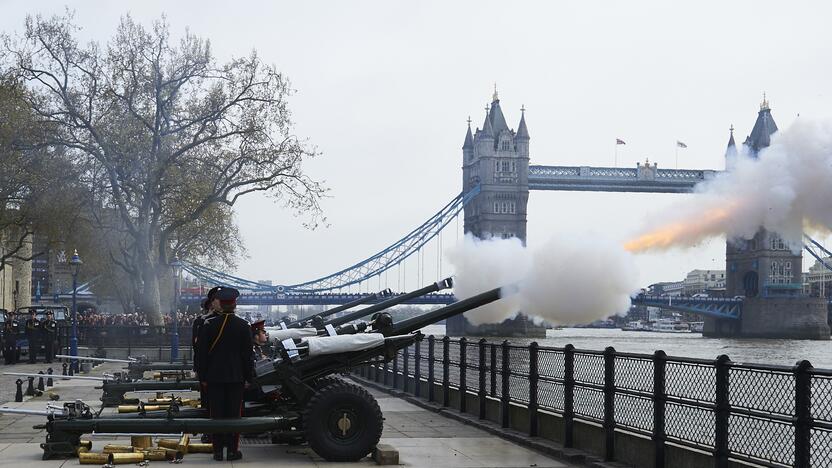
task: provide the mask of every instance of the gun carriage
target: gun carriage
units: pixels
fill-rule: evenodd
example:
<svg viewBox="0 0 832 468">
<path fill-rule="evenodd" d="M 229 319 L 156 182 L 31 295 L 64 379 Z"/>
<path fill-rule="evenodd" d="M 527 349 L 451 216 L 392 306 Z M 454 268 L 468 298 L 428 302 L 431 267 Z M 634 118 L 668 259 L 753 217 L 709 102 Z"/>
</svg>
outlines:
<svg viewBox="0 0 832 468">
<path fill-rule="evenodd" d="M 42 445 L 44 459 L 59 456 L 72 456 L 77 452 L 83 434 L 96 433 L 222 433 L 229 432 L 252 433 L 270 432 L 273 441 L 306 441 L 317 454 L 329 461 L 357 461 L 370 453 L 381 437 L 383 422 L 382 413 L 376 400 L 363 387 L 334 376 L 371 363 L 392 360 L 399 351 L 422 339 L 421 328 L 474 309 L 500 299 L 500 287 L 418 316 L 395 323 L 391 315 L 377 308 L 356 316 L 372 307 L 325 323 L 323 329 L 293 329 L 284 330 L 284 335 L 276 338 L 277 357 L 257 365 L 257 382 L 261 390 L 258 397 L 247 402 L 248 415 L 237 419 L 212 420 L 206 418 L 203 410 L 192 408 L 180 409 L 175 399 L 166 402 L 167 406 L 151 412 L 148 405 L 138 413 L 101 417 L 81 402 L 66 403 L 60 411 L 54 408 L 47 412 L 47 440 Z M 370 313 L 374 314 L 368 322 L 350 324 L 346 322 Z M 429 287 L 432 291 L 451 286 L 449 279 Z"/>
</svg>

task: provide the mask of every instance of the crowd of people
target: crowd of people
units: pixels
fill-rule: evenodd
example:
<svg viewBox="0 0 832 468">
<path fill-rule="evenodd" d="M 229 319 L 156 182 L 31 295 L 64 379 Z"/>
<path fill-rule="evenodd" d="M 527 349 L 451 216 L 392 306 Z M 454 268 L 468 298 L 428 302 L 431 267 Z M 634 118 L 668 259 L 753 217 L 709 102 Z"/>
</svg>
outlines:
<svg viewBox="0 0 832 468">
<path fill-rule="evenodd" d="M 105 314 L 91 309 L 78 313 L 78 326 L 98 327 L 121 326 L 151 326 L 146 314 L 139 310 L 132 313 L 124 314 Z M 177 316 L 179 327 L 188 327 L 199 314 L 197 311 L 180 311 Z M 173 325 L 173 316 L 170 314 L 163 314 L 163 325 L 167 327 Z"/>
</svg>

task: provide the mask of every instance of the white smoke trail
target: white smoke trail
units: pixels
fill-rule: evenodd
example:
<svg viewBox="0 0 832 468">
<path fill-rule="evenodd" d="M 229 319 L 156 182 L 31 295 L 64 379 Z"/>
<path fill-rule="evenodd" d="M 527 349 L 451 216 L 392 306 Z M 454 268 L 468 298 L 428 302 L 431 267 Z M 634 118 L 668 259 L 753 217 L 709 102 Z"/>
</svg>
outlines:
<svg viewBox="0 0 832 468">
<path fill-rule="evenodd" d="M 554 237 L 539 249 L 526 249 L 517 239 L 500 239 L 480 240 L 468 235 L 461 242 L 447 251 L 447 256 L 456 271 L 454 293 L 461 299 L 496 287 L 507 286 L 504 299 L 467 313 L 466 317 L 473 324 L 498 323 L 521 312 L 534 318 L 558 324 L 576 324 L 587 323 L 629 310 L 630 296 L 638 289 L 638 277 L 632 256 L 614 242 L 589 236 L 578 238 Z"/>
<path fill-rule="evenodd" d="M 693 246 L 705 239 L 725 234 L 729 239 L 750 238 L 762 227 L 779 234 L 796 252 L 802 247 L 802 233 L 805 228 L 827 232 L 832 231 L 832 123 L 800 119 L 787 129 L 773 135 L 770 147 L 761 151 L 757 160 L 741 153 L 731 170 L 697 187 L 696 195 L 681 200 L 667 211 L 647 220 L 646 229 L 626 245 L 627 249 L 634 252 L 655 249 Z"/>
</svg>

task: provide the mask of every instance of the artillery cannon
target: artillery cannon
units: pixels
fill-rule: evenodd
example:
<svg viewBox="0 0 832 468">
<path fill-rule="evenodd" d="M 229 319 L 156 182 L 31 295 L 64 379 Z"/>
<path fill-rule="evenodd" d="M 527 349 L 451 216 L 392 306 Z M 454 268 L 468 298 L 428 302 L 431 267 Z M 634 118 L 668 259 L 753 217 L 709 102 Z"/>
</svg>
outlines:
<svg viewBox="0 0 832 468">
<path fill-rule="evenodd" d="M 319 325 L 315 328 L 300 328 L 296 326 L 284 328 L 271 328 L 267 329 L 275 342 L 279 343 L 288 338 L 300 338 L 314 336 L 323 336 L 348 334 L 366 330 L 368 326 L 372 329 L 373 325 L 369 323 L 361 323 L 354 325 L 338 326 L 346 323 L 393 307 L 413 298 L 452 287 L 453 283 L 450 277 L 405 294 L 392 297 L 375 305 L 353 312 L 345 316 L 324 321 L 323 317 L 332 315 L 338 312 L 333 309 L 323 314 L 293 323 L 298 324 L 314 323 Z M 115 406 L 127 404 L 138 404 L 138 399 L 125 399 L 125 394 L 130 392 L 151 391 L 199 391 L 199 382 L 195 380 L 176 380 L 167 382 L 143 382 L 121 381 L 105 382 L 102 386 L 103 394 L 101 400 L 105 406 Z M 391 322 L 390 316 L 386 314 L 381 314 L 372 323 L 377 321 L 379 325 Z M 386 298 L 389 294 L 383 291 L 379 295 Z M 348 303 L 341 307 L 341 311 L 346 310 Z M 359 301 L 354 301 L 350 304 L 358 305 Z"/>
<path fill-rule="evenodd" d="M 118 363 L 127 364 L 127 374 L 130 379 L 141 379 L 145 371 L 166 371 L 183 372 L 193 370 L 193 365 L 186 362 L 178 363 L 151 362 L 143 357 L 139 359 L 135 358 L 128 358 L 127 360 L 107 358 L 88 357 L 64 355 L 58 355 L 55 357 L 66 359 L 72 361 L 72 360 L 96 362 L 107 363 Z"/>
<path fill-rule="evenodd" d="M 389 289 L 385 289 L 377 293 L 373 293 L 355 300 L 333 308 L 321 313 L 310 317 L 304 318 L 289 322 L 283 323 L 277 328 L 303 328 L 309 325 L 315 326 L 315 322 L 321 321 L 322 319 L 366 303 L 368 303 L 380 297 L 383 298 L 392 295 L 392 291 Z"/>
<path fill-rule="evenodd" d="M 344 327 L 344 335 L 284 339 L 277 345 L 279 357 L 257 367 L 257 380 L 262 389 L 263 398 L 257 403 L 266 416 L 218 420 L 195 417 L 174 414 L 171 410 L 166 417 L 97 417 L 87 410 L 77 408 L 51 416 L 46 424 L 47 438 L 42 446 L 44 459 L 56 456 L 71 456 L 76 452 L 82 435 L 94 432 L 163 433 L 271 432 L 273 440 L 292 439 L 306 440 L 317 454 L 329 461 L 356 461 L 367 455 L 381 438 L 383 418 L 378 404 L 365 388 L 332 376 L 380 361 L 389 361 L 401 350 L 422 339 L 420 328 L 471 310 L 499 299 L 501 290 L 497 288 L 396 324 L 390 319 L 377 316 L 363 329 Z"/>
</svg>

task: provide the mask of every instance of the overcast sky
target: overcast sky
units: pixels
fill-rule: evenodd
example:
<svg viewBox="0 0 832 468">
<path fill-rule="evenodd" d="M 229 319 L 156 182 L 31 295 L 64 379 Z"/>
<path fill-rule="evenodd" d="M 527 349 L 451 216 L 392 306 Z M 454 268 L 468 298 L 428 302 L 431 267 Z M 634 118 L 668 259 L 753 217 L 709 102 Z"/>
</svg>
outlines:
<svg viewBox="0 0 832 468">
<path fill-rule="evenodd" d="M 289 76 L 297 92 L 290 100 L 298 135 L 309 139 L 323 155 L 305 167 L 310 176 L 326 181 L 332 196 L 323 203 L 330 227 L 311 231 L 266 197 L 248 197 L 237 205 L 237 216 L 249 253 L 237 272 L 242 276 L 290 284 L 328 274 L 371 255 L 420 224 L 461 190 L 461 151 L 468 115 L 480 127 L 496 81 L 508 125 L 516 128 L 524 104 L 531 140 L 531 164 L 612 166 L 616 137 L 627 141 L 618 154 L 619 166 L 631 166 L 647 158 L 665 168 L 673 167 L 677 139 L 689 145 L 679 153 L 679 167 L 722 169 L 729 125 L 735 125 L 739 142 L 750 132 L 764 91 L 780 128 L 786 128 L 796 117 L 825 118 L 832 117 L 830 3 L 826 2 L 591 2 L 405 2 L 385 1 L 278 2 L 144 1 L 136 2 L 86 1 L 72 3 L 85 38 L 104 42 L 113 34 L 120 16 L 128 12 L 145 24 L 165 13 L 174 33 L 189 29 L 211 40 L 216 55 L 222 60 L 255 50 Z M 576 233 L 595 232 L 623 240 L 636 231 L 647 213 L 668 209 L 675 198 L 689 195 L 531 192 L 529 206 L 528 244 L 541 245 L 553 231 Z M 690 250 L 638 256 L 641 283 L 682 279 L 691 268 L 723 269 L 725 245 L 721 238 Z M 21 30 L 26 13 L 61 13 L 65 3 L 0 0 L 0 28 L 6 32 Z M 429 261 L 424 279 L 434 280 L 436 266 Z M 415 273 L 408 273 L 408 287 L 415 287 Z M 445 245 L 457 236 L 451 231 L 444 238 Z M 425 257 L 436 259 L 435 245 Z"/>
</svg>

